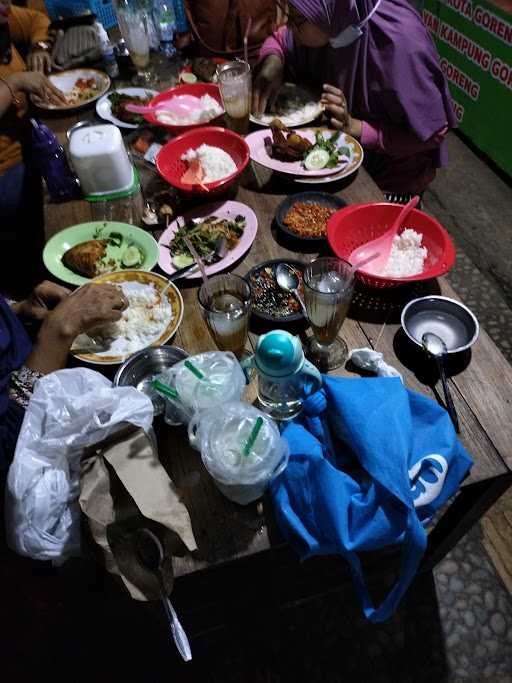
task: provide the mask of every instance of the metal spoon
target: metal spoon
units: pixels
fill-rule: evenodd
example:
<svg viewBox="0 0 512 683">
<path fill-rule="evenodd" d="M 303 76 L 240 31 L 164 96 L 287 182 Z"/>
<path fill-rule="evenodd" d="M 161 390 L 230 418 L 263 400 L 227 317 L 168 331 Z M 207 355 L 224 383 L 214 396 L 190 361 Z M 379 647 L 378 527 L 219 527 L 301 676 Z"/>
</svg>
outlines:
<svg viewBox="0 0 512 683">
<path fill-rule="evenodd" d="M 444 363 L 443 359 L 447 352 L 447 347 L 443 339 L 433 332 L 425 332 L 422 337 L 422 344 L 424 349 L 433 357 L 436 362 L 443 387 L 447 408 L 456 432 L 460 434 L 460 429 L 456 411 L 448 385 L 444 368 Z"/>
<path fill-rule="evenodd" d="M 291 292 L 298 301 L 301 307 L 303 314 L 307 319 L 307 313 L 305 305 L 299 290 L 300 281 L 296 271 L 289 265 L 285 263 L 279 263 L 276 269 L 276 280 L 278 284 L 283 290 Z"/>
<path fill-rule="evenodd" d="M 185 661 L 190 661 L 192 657 L 190 645 L 186 634 L 168 597 L 166 592 L 162 570 L 162 566 L 164 558 L 164 550 L 159 538 L 153 532 L 146 528 L 142 528 L 137 531 L 135 548 L 139 561 L 147 570 L 155 574 L 159 580 L 161 601 L 163 605 L 170 625 L 173 638 L 178 650 Z"/>
</svg>

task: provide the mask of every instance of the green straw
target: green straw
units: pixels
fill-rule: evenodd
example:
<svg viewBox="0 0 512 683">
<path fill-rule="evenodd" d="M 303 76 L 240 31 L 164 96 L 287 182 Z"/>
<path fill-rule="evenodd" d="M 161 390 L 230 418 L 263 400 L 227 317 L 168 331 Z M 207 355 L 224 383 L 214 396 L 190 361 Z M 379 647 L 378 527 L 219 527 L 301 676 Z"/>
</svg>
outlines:
<svg viewBox="0 0 512 683">
<path fill-rule="evenodd" d="M 172 398 L 176 400 L 180 400 L 178 392 L 173 388 L 165 384 L 164 384 L 157 380 L 155 380 L 151 383 L 151 387 L 160 393 L 168 397 Z"/>
<path fill-rule="evenodd" d="M 191 361 L 187 360 L 184 362 L 184 366 L 194 374 L 197 378 L 201 380 L 205 378 L 204 374 L 191 362 Z"/>
<path fill-rule="evenodd" d="M 263 424 L 263 420 L 262 417 L 258 417 L 249 437 L 246 444 L 243 452 L 246 457 L 250 454 L 250 452 L 253 447 L 259 433 Z"/>
</svg>

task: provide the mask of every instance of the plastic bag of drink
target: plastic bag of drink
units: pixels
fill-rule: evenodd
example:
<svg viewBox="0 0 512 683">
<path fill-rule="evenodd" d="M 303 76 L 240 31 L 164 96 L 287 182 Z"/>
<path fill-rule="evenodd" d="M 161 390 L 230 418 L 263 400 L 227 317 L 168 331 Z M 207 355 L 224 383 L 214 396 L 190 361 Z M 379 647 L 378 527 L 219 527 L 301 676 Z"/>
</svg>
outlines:
<svg viewBox="0 0 512 683">
<path fill-rule="evenodd" d="M 230 352 L 206 352 L 185 359 L 174 365 L 157 378 L 161 383 L 166 385 L 172 392 L 165 394 L 166 408 L 164 419 L 170 425 L 188 424 L 191 418 L 195 413 L 214 407 L 218 408 L 226 402 L 241 399 L 246 383 L 245 375 L 235 355 Z"/>
<path fill-rule="evenodd" d="M 247 505 L 262 496 L 271 480 L 285 469 L 289 454 L 287 442 L 282 438 L 275 422 L 267 415 L 250 404 L 239 401 L 234 401 L 210 409 L 194 415 L 189 424 L 188 433 L 191 445 L 201 452 L 203 464 L 212 477 L 219 490 L 232 501 L 242 505 Z"/>
</svg>

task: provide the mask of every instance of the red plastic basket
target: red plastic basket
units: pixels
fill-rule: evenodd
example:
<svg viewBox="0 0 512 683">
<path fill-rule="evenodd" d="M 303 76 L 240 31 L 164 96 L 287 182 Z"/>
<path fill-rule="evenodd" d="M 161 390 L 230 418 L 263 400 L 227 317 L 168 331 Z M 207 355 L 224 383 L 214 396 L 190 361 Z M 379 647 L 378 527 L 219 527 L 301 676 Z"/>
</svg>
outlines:
<svg viewBox="0 0 512 683">
<path fill-rule="evenodd" d="M 336 212 L 328 221 L 327 235 L 330 246 L 338 257 L 347 260 L 354 249 L 382 235 L 391 225 L 403 206 L 391 203 L 374 203 L 349 206 Z M 426 247 L 428 251 L 423 272 L 421 274 L 404 278 L 395 278 L 376 276 L 362 270 L 357 272 L 357 276 L 365 285 L 376 288 L 387 288 L 406 283 L 439 277 L 450 270 L 455 260 L 455 248 L 447 232 L 438 221 L 422 211 L 414 209 L 408 217 L 405 227 L 413 229 L 423 235 L 422 245 Z"/>
<path fill-rule="evenodd" d="M 161 176 L 174 187 L 188 192 L 205 193 L 206 191 L 198 185 L 184 184 L 181 180 L 189 165 L 182 160 L 182 156 L 190 149 L 195 149 L 204 144 L 221 148 L 231 156 L 237 167 L 236 171 L 225 178 L 211 183 L 207 183 L 206 186 L 210 192 L 225 190 L 238 178 L 248 164 L 250 157 L 249 147 L 243 138 L 236 133 L 220 127 L 207 127 L 193 130 L 179 136 L 165 144 L 157 155 L 156 166 Z"/>
<path fill-rule="evenodd" d="M 168 90 L 159 94 L 152 99 L 150 104 L 153 105 L 171 99 L 176 96 L 189 95 L 199 98 L 205 95 L 209 95 L 219 103 L 223 109 L 223 105 L 219 89 L 216 84 L 202 83 L 194 84 L 182 84 Z M 182 133 L 192 129 L 196 129 L 210 125 L 218 124 L 223 114 L 208 122 L 204 122 L 196 124 L 180 125 L 171 125 L 163 123 L 152 113 L 144 114 L 144 118 L 151 124 L 163 127 L 175 133 Z"/>
</svg>

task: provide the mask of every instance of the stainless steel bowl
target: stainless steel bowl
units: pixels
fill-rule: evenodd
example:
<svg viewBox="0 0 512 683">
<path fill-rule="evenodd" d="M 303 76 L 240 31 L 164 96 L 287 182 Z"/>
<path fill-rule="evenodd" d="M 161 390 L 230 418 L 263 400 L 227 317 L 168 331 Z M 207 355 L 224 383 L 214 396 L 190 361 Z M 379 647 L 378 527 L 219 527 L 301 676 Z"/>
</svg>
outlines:
<svg viewBox="0 0 512 683">
<path fill-rule="evenodd" d="M 471 347 L 477 339 L 479 334 L 479 323 L 474 314 L 463 304 L 453 299 L 441 296 L 427 296 L 409 302 L 404 308 L 401 315 L 401 324 L 407 336 L 418 346 L 422 346 L 422 337 L 425 332 L 433 332 L 443 339 L 447 347 L 448 353 L 455 353 L 463 351 Z"/>
<path fill-rule="evenodd" d="M 182 349 L 174 346 L 163 345 L 159 347 L 149 347 L 135 354 L 122 364 L 116 374 L 113 382 L 114 386 L 133 386 L 151 398 L 154 408 L 155 416 L 163 414 L 165 406 L 164 401 L 160 395 L 151 388 L 151 383 L 159 374 L 190 355 Z"/>
</svg>

